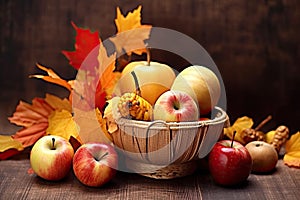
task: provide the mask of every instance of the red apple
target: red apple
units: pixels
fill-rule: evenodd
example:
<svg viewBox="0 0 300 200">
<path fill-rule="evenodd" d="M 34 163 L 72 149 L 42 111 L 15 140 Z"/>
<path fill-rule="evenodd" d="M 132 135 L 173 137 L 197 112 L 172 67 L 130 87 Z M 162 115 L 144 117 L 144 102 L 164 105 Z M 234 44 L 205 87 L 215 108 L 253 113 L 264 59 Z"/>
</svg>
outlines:
<svg viewBox="0 0 300 200">
<path fill-rule="evenodd" d="M 153 115 L 154 120 L 163 120 L 167 122 L 171 122 L 192 121 L 197 121 L 198 119 L 199 113 L 197 105 L 191 96 L 184 92 L 178 91 L 172 91 L 172 90 L 164 93 L 158 98 L 154 106 Z"/>
<path fill-rule="evenodd" d="M 214 180 L 217 184 L 227 186 L 235 185 L 244 181 L 247 179 L 251 171 L 252 164 L 252 160 L 250 155 L 247 149 L 241 144 L 239 142 L 227 140 L 223 140 L 216 143 L 213 148 L 209 155 L 209 169 Z M 232 147 L 231 145 L 232 142 Z"/>
<path fill-rule="evenodd" d="M 262 141 L 252 141 L 245 146 L 248 150 L 251 156 L 253 161 L 252 172 L 256 172 L 263 173 L 272 171 L 275 168 L 278 161 L 278 155 L 276 150 L 275 149 L 272 145 Z"/>
<path fill-rule="evenodd" d="M 63 137 L 57 136 L 48 135 L 41 138 L 35 143 L 31 151 L 30 156 L 30 163 L 33 170 L 37 175 L 44 179 L 54 181 L 59 180 L 65 177 L 69 173 L 72 163 L 74 152 L 73 148 L 69 142 Z"/>
<path fill-rule="evenodd" d="M 73 160 L 73 170 L 75 174 L 79 181 L 85 185 L 93 187 L 99 187 L 103 185 L 112 179 L 116 173 L 116 171 L 118 164 L 118 157 L 116 152 L 112 146 L 108 144 L 102 143 L 87 143 L 79 147 L 75 153 Z"/>
</svg>

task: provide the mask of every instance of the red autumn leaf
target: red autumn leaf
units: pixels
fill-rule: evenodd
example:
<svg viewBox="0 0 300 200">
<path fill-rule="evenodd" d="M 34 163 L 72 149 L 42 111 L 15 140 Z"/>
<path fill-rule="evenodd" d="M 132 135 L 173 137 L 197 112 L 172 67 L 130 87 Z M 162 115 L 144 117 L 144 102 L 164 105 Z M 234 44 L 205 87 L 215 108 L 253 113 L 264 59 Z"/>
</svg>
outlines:
<svg viewBox="0 0 300 200">
<path fill-rule="evenodd" d="M 95 49 L 100 43 L 99 33 L 97 31 L 93 33 L 88 29 L 84 29 L 77 27 L 72 21 L 71 23 L 75 30 L 77 34 L 75 40 L 76 40 L 75 47 L 75 51 L 62 51 L 62 52 L 66 57 L 69 61 L 70 65 L 72 65 L 75 69 L 79 69 L 79 68 L 87 70 L 91 67 L 95 67 L 98 65 L 97 60 L 97 55 L 98 51 L 99 50 Z M 82 68 L 83 63 L 88 56 L 88 65 L 84 65 Z"/>
<path fill-rule="evenodd" d="M 3 152 L 0 152 L 0 160 L 4 160 L 9 158 L 20 153 L 22 151 L 18 151 L 17 149 L 9 149 Z"/>
</svg>

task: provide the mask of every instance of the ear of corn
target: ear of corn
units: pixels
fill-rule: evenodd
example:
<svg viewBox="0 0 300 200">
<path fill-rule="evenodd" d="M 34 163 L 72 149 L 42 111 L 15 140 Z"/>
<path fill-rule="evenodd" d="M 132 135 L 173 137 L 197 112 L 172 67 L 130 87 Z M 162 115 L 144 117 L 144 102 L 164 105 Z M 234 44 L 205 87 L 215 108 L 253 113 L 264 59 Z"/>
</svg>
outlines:
<svg viewBox="0 0 300 200">
<path fill-rule="evenodd" d="M 118 104 L 118 108 L 121 115 L 123 117 L 129 118 L 137 120 L 150 121 L 152 120 L 152 116 L 153 110 L 152 105 L 147 101 L 135 93 L 126 93 L 121 96 Z"/>
</svg>

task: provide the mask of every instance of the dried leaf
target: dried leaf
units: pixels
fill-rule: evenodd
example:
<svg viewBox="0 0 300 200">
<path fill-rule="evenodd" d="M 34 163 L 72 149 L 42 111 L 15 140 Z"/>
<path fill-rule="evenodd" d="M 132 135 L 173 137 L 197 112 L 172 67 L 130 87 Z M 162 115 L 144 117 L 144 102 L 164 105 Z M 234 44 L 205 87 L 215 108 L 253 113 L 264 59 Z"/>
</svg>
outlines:
<svg viewBox="0 0 300 200">
<path fill-rule="evenodd" d="M 41 123 L 37 123 L 25 128 L 23 128 L 15 133 L 12 137 L 22 143 L 22 144 L 24 148 L 32 146 L 38 139 L 45 135 L 46 135 L 46 130 L 48 127 L 48 122 L 39 122 Z"/>
<path fill-rule="evenodd" d="M 44 99 L 40 98 L 34 98 L 32 101 L 32 105 L 22 101 L 20 101 L 12 117 L 8 118 L 10 122 L 15 124 L 19 126 L 28 127 L 32 126 L 33 124 L 42 123 L 47 123 L 48 121 L 48 117 L 53 110 L 54 110 Z"/>
<path fill-rule="evenodd" d="M 48 82 L 56 84 L 61 86 L 64 87 L 70 91 L 72 90 L 70 83 L 60 77 L 51 69 L 45 67 L 39 64 L 36 64 L 38 68 L 46 72 L 47 72 L 48 76 L 40 75 L 31 75 L 30 78 L 35 78 L 42 79 Z"/>
<path fill-rule="evenodd" d="M 253 125 L 254 124 L 252 119 L 246 116 L 240 118 L 238 118 L 231 127 L 225 128 L 224 129 L 224 134 L 231 139 L 232 139 L 234 131 L 236 131 L 236 134 L 234 140 L 235 140 L 243 144 L 245 143 L 243 139 L 241 138 L 241 134 L 244 129 L 251 128 Z"/>
<path fill-rule="evenodd" d="M 102 126 L 102 116 L 99 110 L 95 109 L 90 111 L 85 111 L 74 108 L 74 119 L 78 125 L 80 131 L 79 133 L 80 137 L 84 143 L 91 142 L 99 142 L 110 143 L 111 138 L 109 134 L 108 134 L 101 128 Z"/>
<path fill-rule="evenodd" d="M 139 55 L 140 55 L 145 52 L 146 52 L 146 47 L 144 41 L 145 40 L 149 38 L 151 27 L 150 25 L 142 25 L 141 22 L 141 12 L 142 6 L 139 6 L 138 8 L 133 11 L 128 13 L 126 17 L 122 14 L 118 6 L 117 9 L 117 18 L 115 19 L 115 23 L 117 27 L 118 33 L 115 37 L 110 38 L 110 39 L 115 45 L 117 51 L 117 55 L 120 56 L 123 52 L 124 50 L 129 56 L 133 52 Z"/>
<path fill-rule="evenodd" d="M 22 151 L 18 151 L 17 149 L 9 149 L 3 152 L 0 152 L 0 160 L 4 160 L 9 158 L 15 155 L 20 153 Z"/>
<path fill-rule="evenodd" d="M 98 75 L 98 77 L 100 77 L 97 87 L 96 92 L 96 104 L 101 104 L 98 106 L 102 112 L 106 101 L 106 100 L 111 98 L 114 88 L 117 82 L 121 76 L 120 72 L 115 71 L 115 64 L 116 54 L 114 54 L 108 57 L 106 51 L 106 49 L 101 45 L 98 58 L 99 64 Z M 107 98 L 103 98 L 105 92 L 105 97 Z"/>
<path fill-rule="evenodd" d="M 62 111 L 56 110 L 49 116 L 49 125 L 46 131 L 47 134 L 60 136 L 65 138 L 65 139 L 69 140 L 72 135 L 75 139 L 79 139 L 79 129 L 77 125 L 74 120 L 73 116 L 72 115 L 69 111 L 65 110 L 60 110 Z"/>
<path fill-rule="evenodd" d="M 86 70 L 90 69 L 91 66 L 94 67 L 98 65 L 97 60 L 97 56 L 98 50 L 96 49 L 100 43 L 99 33 L 97 31 L 93 33 L 88 29 L 83 29 L 76 26 L 75 23 L 71 22 L 71 23 L 77 34 L 75 40 L 76 40 L 75 47 L 75 51 L 69 52 L 71 51 L 62 51 L 62 52 L 66 57 L 69 61 L 70 65 L 71 65 L 76 69 L 81 69 L 79 68 Z M 82 66 L 83 61 L 84 62 L 87 57 L 89 57 L 89 65 Z"/>
<path fill-rule="evenodd" d="M 120 99 L 120 97 L 115 97 L 107 101 L 108 103 L 104 111 L 103 119 L 106 121 L 106 125 L 108 133 L 110 133 L 110 134 L 118 130 L 118 126 L 116 122 L 116 120 L 120 119 L 121 117 L 120 113 L 118 111 L 118 103 Z"/>
<path fill-rule="evenodd" d="M 95 107 L 95 103 L 96 83 L 96 79 L 97 77 L 93 74 L 92 76 L 88 71 L 82 70 L 78 70 L 76 81 L 75 79 L 73 83 L 73 90 L 71 94 L 72 100 L 72 104 L 73 108 L 81 109 L 82 110 L 86 111 L 93 110 Z"/>
<path fill-rule="evenodd" d="M 3 152 L 9 149 L 18 149 L 16 150 L 20 151 L 24 149 L 22 143 L 18 141 L 13 139 L 11 136 L 5 135 L 0 135 L 0 152 Z"/>
<path fill-rule="evenodd" d="M 72 110 L 72 106 L 69 100 L 64 98 L 65 99 L 62 99 L 54 95 L 48 94 L 46 94 L 46 96 L 45 100 L 53 109 L 58 110 L 66 110 L 70 112 L 71 114 Z"/>
<path fill-rule="evenodd" d="M 300 168 L 300 132 L 295 133 L 297 134 L 293 134 L 289 140 L 287 140 L 285 147 L 286 152 L 283 159 L 284 162 L 287 166 L 292 167 Z"/>
</svg>

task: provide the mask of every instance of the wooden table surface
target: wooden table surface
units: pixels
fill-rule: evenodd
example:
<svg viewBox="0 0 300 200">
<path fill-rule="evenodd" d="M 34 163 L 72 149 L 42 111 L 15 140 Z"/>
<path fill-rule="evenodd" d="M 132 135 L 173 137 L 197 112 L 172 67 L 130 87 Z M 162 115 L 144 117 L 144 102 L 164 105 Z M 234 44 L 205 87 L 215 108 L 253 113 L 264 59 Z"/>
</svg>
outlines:
<svg viewBox="0 0 300 200">
<path fill-rule="evenodd" d="M 221 187 L 215 184 L 207 170 L 198 170 L 192 175 L 181 178 L 169 180 L 157 180 L 149 178 L 136 174 L 122 172 L 118 172 L 114 179 L 102 188 L 91 188 L 83 185 L 77 180 L 72 171 L 69 174 L 64 180 L 57 182 L 52 182 L 46 181 L 38 177 L 34 174 L 27 172 L 30 168 L 29 155 L 29 148 L 23 153 L 8 160 L 0 161 L 0 200 L 18 199 L 49 199 L 53 200 L 58 199 L 134 199 L 217 199 L 259 199 L 287 199 L 291 200 L 300 198 L 300 169 L 290 168 L 283 164 L 283 160 L 279 160 L 276 170 L 271 174 L 259 175 L 255 174 L 251 174 L 246 183 L 232 188 Z M 0 128 L 1 134 L 7 134 L 12 133 L 19 128 L 9 125 L 3 114 L 0 121 Z M 10 103 L 1 101 L 0 106 L 2 113 L 11 113 L 15 106 Z"/>
<path fill-rule="evenodd" d="M 58 199 L 149 199 L 242 199 L 287 199 L 291 200 L 300 198 L 300 170 L 287 167 L 283 163 L 281 159 L 278 163 L 276 171 L 271 174 L 263 175 L 259 175 L 251 174 L 245 183 L 236 187 L 228 188 L 219 186 L 214 183 L 208 171 L 203 170 L 199 170 L 194 174 L 186 177 L 169 180 L 157 180 L 130 173 L 118 172 L 114 179 L 106 185 L 100 188 L 91 188 L 83 185 L 77 180 L 72 171 L 69 174 L 64 180 L 57 182 L 49 182 L 38 177 L 34 174 L 28 173 L 30 166 L 29 160 L 27 154 L 21 158 L 16 158 L 8 160 L 0 161 L 0 200 L 15 199 L 49 199 L 53 200 Z"/>
</svg>

